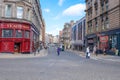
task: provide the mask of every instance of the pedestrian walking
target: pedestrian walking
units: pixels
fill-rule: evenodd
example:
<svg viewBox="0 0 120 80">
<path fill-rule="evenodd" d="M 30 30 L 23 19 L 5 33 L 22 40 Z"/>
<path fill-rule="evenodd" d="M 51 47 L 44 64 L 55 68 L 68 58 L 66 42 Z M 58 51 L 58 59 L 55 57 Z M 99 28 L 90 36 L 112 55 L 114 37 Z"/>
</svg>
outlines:
<svg viewBox="0 0 120 80">
<path fill-rule="evenodd" d="M 57 49 L 57 51 L 58 57 L 60 54 L 60 50 L 61 50 L 59 46 Z"/>
<path fill-rule="evenodd" d="M 86 58 L 89 59 L 90 57 L 90 52 L 89 45 L 86 49 Z"/>
<path fill-rule="evenodd" d="M 96 55 L 97 57 L 100 52 L 99 46 L 97 46 L 96 49 Z"/>
<path fill-rule="evenodd" d="M 96 44 L 93 48 L 93 54 L 96 54 Z"/>
</svg>

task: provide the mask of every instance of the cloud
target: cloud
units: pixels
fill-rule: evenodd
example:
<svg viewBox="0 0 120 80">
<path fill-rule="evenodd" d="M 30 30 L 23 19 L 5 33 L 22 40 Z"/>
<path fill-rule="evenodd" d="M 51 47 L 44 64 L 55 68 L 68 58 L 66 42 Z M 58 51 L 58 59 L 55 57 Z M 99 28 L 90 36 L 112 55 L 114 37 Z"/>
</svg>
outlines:
<svg viewBox="0 0 120 80">
<path fill-rule="evenodd" d="M 45 12 L 49 13 L 50 11 L 50 9 L 46 9 L 48 8 L 44 9 Z"/>
<path fill-rule="evenodd" d="M 65 16 L 82 16 L 84 12 L 85 8 L 85 4 L 80 4 L 82 3 L 71 6 L 65 10 L 64 10 L 62 14 Z"/>
<path fill-rule="evenodd" d="M 62 6 L 62 5 L 64 1 L 65 0 L 59 0 L 58 5 L 61 6 Z"/>
</svg>

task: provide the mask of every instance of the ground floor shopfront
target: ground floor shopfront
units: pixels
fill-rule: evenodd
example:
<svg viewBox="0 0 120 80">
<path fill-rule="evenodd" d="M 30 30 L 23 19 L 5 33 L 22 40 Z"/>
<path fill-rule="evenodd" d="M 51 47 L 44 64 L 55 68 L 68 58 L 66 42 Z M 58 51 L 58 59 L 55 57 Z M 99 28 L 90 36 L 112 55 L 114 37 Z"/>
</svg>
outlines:
<svg viewBox="0 0 120 80">
<path fill-rule="evenodd" d="M 29 53 L 35 51 L 36 43 L 39 44 L 36 42 L 38 42 L 37 38 L 38 38 L 37 34 L 35 34 L 35 30 L 32 30 L 31 24 L 27 23 L 11 22 L 7 22 L 1 21 L 0 24 L 0 53 L 8 52 L 11 53 Z"/>
<path fill-rule="evenodd" d="M 71 47 L 73 50 L 84 51 L 85 51 L 85 42 L 84 44 L 85 41 L 80 40 L 82 41 L 77 41 L 71 42 Z"/>
<path fill-rule="evenodd" d="M 111 51 L 116 52 L 117 49 L 119 52 L 118 56 L 119 54 L 120 56 L 120 29 L 113 29 L 115 30 L 111 30 L 109 31 L 103 32 L 96 34 L 92 34 L 87 36 L 87 42 L 86 40 L 87 44 L 88 45 L 89 45 L 92 52 L 94 46 L 97 45 L 97 47 L 101 50 L 113 50 Z"/>
</svg>

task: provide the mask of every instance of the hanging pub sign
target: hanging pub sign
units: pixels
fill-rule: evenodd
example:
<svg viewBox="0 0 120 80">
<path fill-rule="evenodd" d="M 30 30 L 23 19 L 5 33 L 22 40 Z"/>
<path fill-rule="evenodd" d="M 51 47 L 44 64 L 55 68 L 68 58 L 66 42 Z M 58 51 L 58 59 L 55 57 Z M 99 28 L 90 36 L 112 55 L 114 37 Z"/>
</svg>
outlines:
<svg viewBox="0 0 120 80">
<path fill-rule="evenodd" d="M 108 42 L 108 36 L 100 36 L 100 42 Z"/>
</svg>

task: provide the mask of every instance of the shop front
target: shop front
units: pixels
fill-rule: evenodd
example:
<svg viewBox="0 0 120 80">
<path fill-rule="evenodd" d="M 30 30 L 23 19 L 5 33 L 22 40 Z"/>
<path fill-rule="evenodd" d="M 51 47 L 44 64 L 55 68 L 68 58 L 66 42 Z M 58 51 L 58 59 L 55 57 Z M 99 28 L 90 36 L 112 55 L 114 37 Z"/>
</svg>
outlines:
<svg viewBox="0 0 120 80">
<path fill-rule="evenodd" d="M 100 36 L 100 49 L 103 50 L 108 49 L 108 36 Z"/>
<path fill-rule="evenodd" d="M 31 31 L 30 28 L 30 24 L 26 23 L 9 22 L 1 22 L 0 25 L 0 52 L 1 52 L 5 53 L 3 52 L 16 53 L 23 53 L 30 52 L 30 35 Z"/>
<path fill-rule="evenodd" d="M 86 36 L 86 47 L 89 46 L 91 51 L 93 50 L 93 48 L 97 43 L 97 39 L 96 34 L 93 34 Z"/>
<path fill-rule="evenodd" d="M 118 50 L 118 55 L 120 55 L 120 29 L 116 29 L 108 31 L 99 33 L 101 34 L 100 39 L 100 48 L 103 49 L 104 49 L 104 48 L 113 52 L 114 53 L 108 53 L 111 54 L 116 54 L 116 50 Z"/>
</svg>

